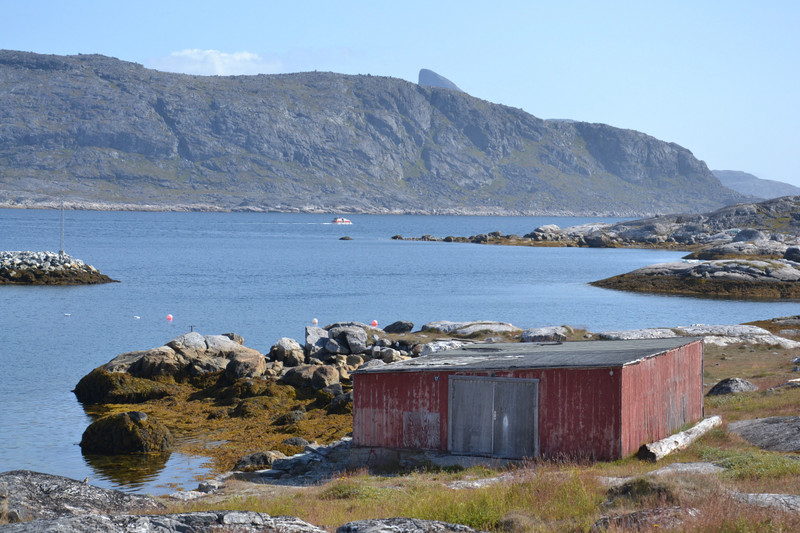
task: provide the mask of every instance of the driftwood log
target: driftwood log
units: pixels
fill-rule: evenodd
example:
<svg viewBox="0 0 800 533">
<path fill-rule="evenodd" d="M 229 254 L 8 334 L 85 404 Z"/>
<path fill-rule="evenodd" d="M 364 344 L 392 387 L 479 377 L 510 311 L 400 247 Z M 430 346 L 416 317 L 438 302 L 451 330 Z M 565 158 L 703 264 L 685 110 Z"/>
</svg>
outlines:
<svg viewBox="0 0 800 533">
<path fill-rule="evenodd" d="M 685 448 L 708 431 L 722 423 L 721 417 L 715 415 L 701 421 L 691 428 L 685 431 L 677 433 L 668 437 L 652 443 L 642 445 L 636 454 L 639 459 L 655 462 L 661 459 L 670 453 Z"/>
</svg>

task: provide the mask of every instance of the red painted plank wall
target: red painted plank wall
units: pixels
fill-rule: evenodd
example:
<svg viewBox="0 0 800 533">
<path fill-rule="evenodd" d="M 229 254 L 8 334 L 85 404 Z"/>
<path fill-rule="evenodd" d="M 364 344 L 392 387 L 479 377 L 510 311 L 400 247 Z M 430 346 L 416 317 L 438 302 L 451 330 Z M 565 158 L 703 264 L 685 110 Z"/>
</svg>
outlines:
<svg viewBox="0 0 800 533">
<path fill-rule="evenodd" d="M 521 370 L 495 373 L 496 377 L 539 378 L 539 419 L 540 453 L 544 456 L 580 456 L 598 459 L 612 459 L 620 456 L 620 369 L 567 369 Z M 448 431 L 448 375 L 453 373 L 394 373 L 354 374 L 354 445 L 367 446 L 447 450 Z M 459 372 L 458 375 L 486 375 L 486 372 L 470 373 Z"/>
<path fill-rule="evenodd" d="M 623 439 L 622 448 L 623 456 L 635 453 L 642 444 L 665 438 L 687 423 L 697 421 L 703 417 L 703 345 L 701 340 L 672 350 L 663 355 L 649 358 L 623 368 L 622 393 L 626 399 L 622 413 Z"/>
<path fill-rule="evenodd" d="M 446 374 L 422 372 L 409 373 L 354 374 L 354 419 L 353 444 L 361 446 L 446 450 L 447 445 L 447 414 L 448 382 Z"/>
<path fill-rule="evenodd" d="M 564 369 L 520 370 L 502 374 L 510 377 L 539 379 L 539 426 L 540 452 L 543 457 L 586 457 L 601 460 L 620 458 L 620 434 L 621 420 L 620 375 L 619 368 L 570 368 Z"/>
</svg>

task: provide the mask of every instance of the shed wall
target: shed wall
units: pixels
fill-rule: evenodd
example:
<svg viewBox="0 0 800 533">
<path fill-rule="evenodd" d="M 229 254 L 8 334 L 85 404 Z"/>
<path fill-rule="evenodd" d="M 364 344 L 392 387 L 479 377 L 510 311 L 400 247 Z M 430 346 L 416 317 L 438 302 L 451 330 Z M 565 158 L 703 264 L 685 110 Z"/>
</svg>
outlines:
<svg viewBox="0 0 800 533">
<path fill-rule="evenodd" d="M 492 373 L 497 377 L 539 379 L 539 451 L 542 456 L 578 456 L 606 459 L 619 458 L 621 452 L 620 369 L 594 368 L 590 369 L 555 369 L 521 370 Z M 355 374 L 354 379 L 354 444 L 360 446 L 446 450 L 448 439 L 448 375 L 467 375 L 486 376 L 486 372 L 467 373 L 463 372 L 393 373 Z"/>
<path fill-rule="evenodd" d="M 440 373 L 421 372 L 417 373 L 379 373 L 354 375 L 354 413 L 353 444 L 360 446 L 421 449 L 426 450 L 445 450 L 447 446 L 447 427 L 448 383 L 447 376 Z"/>
<path fill-rule="evenodd" d="M 695 422 L 703 417 L 703 345 L 701 340 L 669 351 L 663 355 L 646 359 L 622 368 L 622 396 L 625 400 L 622 409 L 622 455 L 626 456 L 635 453 L 641 445 L 667 437 L 686 423 Z"/>
<path fill-rule="evenodd" d="M 510 377 L 539 379 L 539 453 L 545 457 L 587 457 L 600 460 L 620 458 L 621 448 L 621 418 L 620 375 L 619 368 L 563 368 L 555 369 L 521 370 L 496 374 Z"/>
</svg>

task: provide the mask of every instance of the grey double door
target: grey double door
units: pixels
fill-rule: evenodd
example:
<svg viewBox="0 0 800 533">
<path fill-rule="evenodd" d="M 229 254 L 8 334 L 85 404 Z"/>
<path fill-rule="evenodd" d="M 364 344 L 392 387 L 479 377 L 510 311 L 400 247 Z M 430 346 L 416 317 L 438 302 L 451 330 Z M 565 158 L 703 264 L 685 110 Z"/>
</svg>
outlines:
<svg viewBox="0 0 800 533">
<path fill-rule="evenodd" d="M 449 415 L 448 434 L 450 451 L 455 454 L 480 455 L 519 459 L 538 456 L 538 380 L 528 379 L 458 376 L 449 376 Z"/>
</svg>

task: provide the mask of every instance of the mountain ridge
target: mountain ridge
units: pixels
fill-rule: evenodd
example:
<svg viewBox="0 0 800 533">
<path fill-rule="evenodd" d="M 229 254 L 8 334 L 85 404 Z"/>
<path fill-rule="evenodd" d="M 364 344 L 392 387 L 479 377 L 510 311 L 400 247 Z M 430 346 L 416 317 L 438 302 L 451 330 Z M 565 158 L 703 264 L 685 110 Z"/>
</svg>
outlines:
<svg viewBox="0 0 800 533">
<path fill-rule="evenodd" d="M 548 214 L 630 216 L 681 211 L 700 212 L 746 199 L 721 185 L 705 165 L 684 148 L 635 131 L 581 122 L 545 121 L 523 111 L 446 89 L 425 87 L 395 78 L 317 72 L 247 76 L 200 76 L 166 73 L 101 55 L 50 56 L 0 50 L 0 205 L 31 208 L 63 203 L 77 207 L 330 212 L 480 214 Z"/>
<path fill-rule="evenodd" d="M 712 172 L 720 181 L 725 186 L 743 194 L 758 198 L 769 199 L 787 196 L 793 196 L 800 195 L 800 188 L 787 183 L 775 180 L 762 179 L 752 174 L 740 171 L 726 170 L 712 170 Z"/>
</svg>

